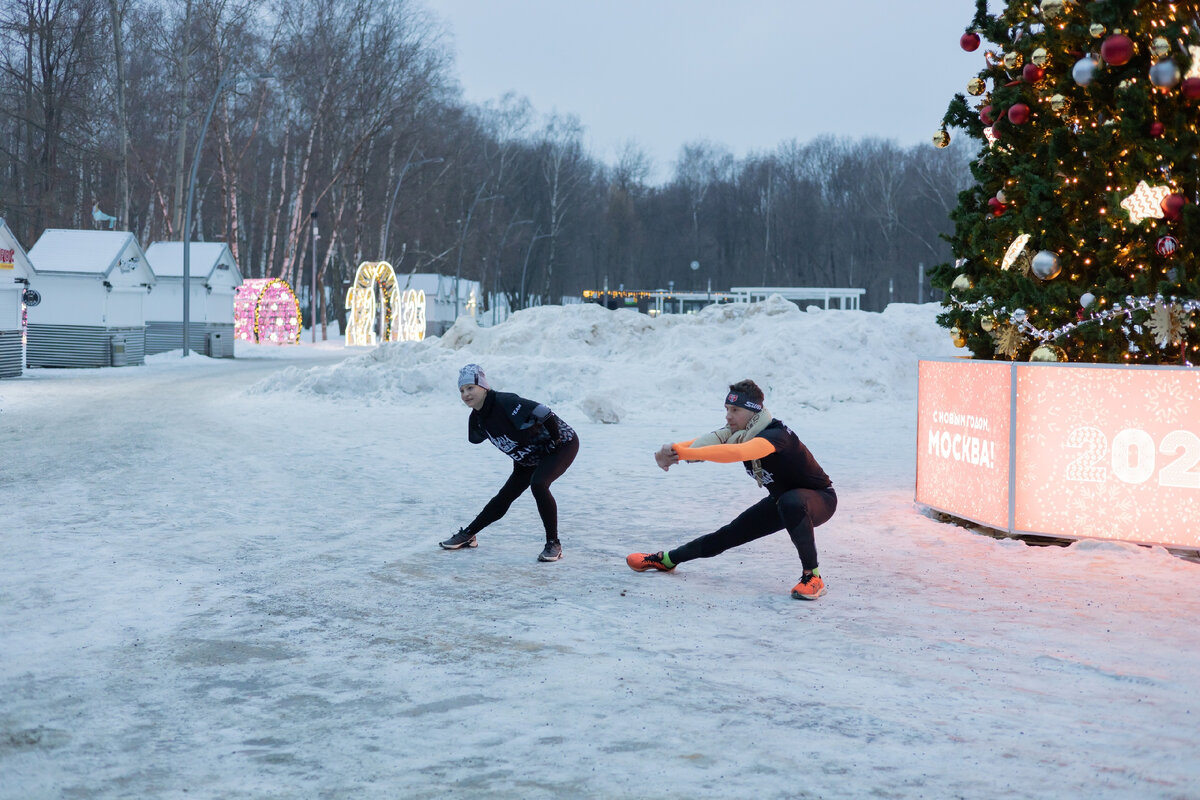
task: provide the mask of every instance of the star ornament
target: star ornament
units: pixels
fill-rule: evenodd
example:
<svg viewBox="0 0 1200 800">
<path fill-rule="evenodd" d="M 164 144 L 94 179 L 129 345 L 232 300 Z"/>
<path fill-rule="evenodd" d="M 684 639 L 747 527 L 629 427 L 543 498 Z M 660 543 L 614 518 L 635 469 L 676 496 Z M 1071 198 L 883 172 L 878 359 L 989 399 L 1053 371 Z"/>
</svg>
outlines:
<svg viewBox="0 0 1200 800">
<path fill-rule="evenodd" d="M 1171 189 L 1166 186 L 1159 186 L 1153 187 L 1141 180 L 1133 193 L 1122 200 L 1120 204 L 1129 214 L 1131 222 L 1138 224 L 1148 218 L 1161 218 L 1165 215 L 1160 205 L 1164 198 L 1171 194 Z"/>
<path fill-rule="evenodd" d="M 1191 61 L 1190 67 L 1184 78 L 1200 78 L 1200 46 L 1191 45 L 1188 48 Z"/>
</svg>

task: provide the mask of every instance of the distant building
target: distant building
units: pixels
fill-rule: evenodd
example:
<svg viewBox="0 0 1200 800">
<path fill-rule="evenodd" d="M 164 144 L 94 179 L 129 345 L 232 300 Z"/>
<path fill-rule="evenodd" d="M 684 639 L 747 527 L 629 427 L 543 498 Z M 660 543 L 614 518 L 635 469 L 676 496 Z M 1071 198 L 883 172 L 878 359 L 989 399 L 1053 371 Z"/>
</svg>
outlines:
<svg viewBox="0 0 1200 800">
<path fill-rule="evenodd" d="M 510 315 L 505 295 L 493 294 L 487 311 L 483 310 L 481 284 L 477 281 L 456 278 L 433 273 L 396 273 L 396 284 L 399 291 L 412 289 L 425 292 L 426 301 L 426 336 L 440 336 L 454 324 L 457 316 L 466 315 L 474 317 L 479 324 L 485 326 L 502 322 Z M 456 283 L 458 300 L 457 307 L 455 301 Z"/>
<path fill-rule="evenodd" d="M 36 276 L 36 287 L 41 296 L 40 304 L 28 309 L 26 360 L 30 367 L 91 367 L 141 365 L 145 359 L 145 299 L 157 281 L 145 255 L 132 233 L 117 231 L 72 230 L 52 229 L 45 231 L 28 253 Z"/>
<path fill-rule="evenodd" d="M 213 242 L 192 242 L 189 249 L 189 349 L 214 357 L 234 357 L 234 298 L 238 287 L 242 282 L 242 275 L 227 244 Z M 151 354 L 183 348 L 183 242 L 155 242 L 146 251 L 146 256 L 158 281 L 153 292 L 146 298 L 146 353 Z"/>
<path fill-rule="evenodd" d="M 727 291 L 630 290 L 602 291 L 587 290 L 583 292 L 583 301 L 598 303 L 612 309 L 627 307 L 655 316 L 666 313 L 695 313 L 710 305 L 719 304 L 761 302 L 776 294 L 798 305 L 820 303 L 823 308 L 858 309 L 866 289 L 830 287 L 734 287 Z"/>
</svg>

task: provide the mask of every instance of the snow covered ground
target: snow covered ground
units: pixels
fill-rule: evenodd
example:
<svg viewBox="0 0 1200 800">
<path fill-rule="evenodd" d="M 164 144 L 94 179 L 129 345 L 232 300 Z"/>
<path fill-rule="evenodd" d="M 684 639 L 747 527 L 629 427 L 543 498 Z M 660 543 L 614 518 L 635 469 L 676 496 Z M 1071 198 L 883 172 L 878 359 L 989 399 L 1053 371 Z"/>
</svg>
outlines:
<svg viewBox="0 0 1200 800">
<path fill-rule="evenodd" d="M 489 330 L 463 321 L 440 339 L 349 352 L 337 342 L 281 348 L 238 345 L 237 360 L 154 355 L 143 368 L 32 371 L 0 387 L 0 798 L 793 797 L 840 798 L 1199 798 L 1200 566 L 1157 549 L 1085 541 L 1063 549 L 998 540 L 932 519 L 913 506 L 916 358 L 952 352 L 933 306 L 893 306 L 883 313 L 800 310 L 780 301 L 658 319 L 591 306 L 530 309 Z M 672 547 L 722 524 L 761 494 L 737 465 L 687 464 L 663 474 L 651 459 L 657 446 L 718 427 L 726 384 L 746 376 L 760 381 L 772 412 L 798 431 L 836 483 L 841 506 L 816 537 L 829 593 L 815 604 L 790 599 L 800 566 L 785 533 L 666 574 L 633 574 L 622 561 L 628 551 Z M 470 446 L 455 382 L 458 367 L 473 360 L 485 366 L 495 387 L 548 403 L 582 434 L 578 461 L 555 486 L 566 558 L 537 564 L 542 535 L 528 494 L 468 552 L 441 552 L 435 543 L 469 521 L 508 473 L 510 461 L 489 445 Z"/>
</svg>

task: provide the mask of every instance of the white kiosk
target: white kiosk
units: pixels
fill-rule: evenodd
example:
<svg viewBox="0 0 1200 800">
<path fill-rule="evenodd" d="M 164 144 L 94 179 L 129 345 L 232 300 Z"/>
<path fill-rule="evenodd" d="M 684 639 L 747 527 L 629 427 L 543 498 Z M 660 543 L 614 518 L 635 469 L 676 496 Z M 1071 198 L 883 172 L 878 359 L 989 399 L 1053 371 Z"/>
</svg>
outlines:
<svg viewBox="0 0 1200 800">
<path fill-rule="evenodd" d="M 49 229 L 29 251 L 29 257 L 35 271 L 41 302 L 28 310 L 27 363 L 30 367 L 89 367 L 143 365 L 145 350 L 144 300 L 157 281 L 137 240 L 130 232 Z"/>
<path fill-rule="evenodd" d="M 32 302 L 38 297 L 29 287 L 34 273 L 29 258 L 4 220 L 0 217 L 0 378 L 20 376 L 23 372 L 24 356 L 23 304 L 26 299 Z"/>
<path fill-rule="evenodd" d="M 189 348 L 212 357 L 232 358 L 234 354 L 234 298 L 243 278 L 227 244 L 212 242 L 192 242 L 189 251 L 190 298 L 189 303 Z M 154 290 L 146 299 L 146 354 L 154 354 L 182 348 L 183 317 L 183 242 L 156 242 L 146 249 L 146 257 L 157 280 Z"/>
</svg>

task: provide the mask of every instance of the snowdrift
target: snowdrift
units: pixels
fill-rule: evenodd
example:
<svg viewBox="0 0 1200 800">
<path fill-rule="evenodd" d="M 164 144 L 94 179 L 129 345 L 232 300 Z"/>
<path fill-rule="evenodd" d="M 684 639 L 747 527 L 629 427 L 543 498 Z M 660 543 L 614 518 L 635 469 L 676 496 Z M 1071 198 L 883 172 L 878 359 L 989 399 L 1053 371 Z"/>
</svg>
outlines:
<svg viewBox="0 0 1200 800">
<path fill-rule="evenodd" d="M 287 369 L 252 386 L 250 392 L 264 394 L 286 392 L 387 401 L 398 396 L 454 392 L 458 367 L 471 361 L 483 365 L 495 389 L 516 391 L 552 405 L 576 404 L 594 421 L 617 421 L 621 416 L 700 400 L 709 405 L 734 380 L 751 377 L 765 389 L 769 403 L 779 408 L 804 406 L 824 410 L 833 404 L 886 402 L 915 397 L 917 358 L 955 355 L 947 334 L 935 323 L 938 305 L 892 304 L 882 313 L 801 308 L 777 296 L 761 303 L 712 306 L 695 315 L 666 315 L 655 318 L 627 309 L 612 311 L 593 304 L 538 307 L 518 312 L 496 327 L 482 328 L 465 316 L 440 338 L 384 345 L 333 366 Z"/>
</svg>

